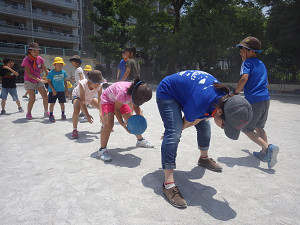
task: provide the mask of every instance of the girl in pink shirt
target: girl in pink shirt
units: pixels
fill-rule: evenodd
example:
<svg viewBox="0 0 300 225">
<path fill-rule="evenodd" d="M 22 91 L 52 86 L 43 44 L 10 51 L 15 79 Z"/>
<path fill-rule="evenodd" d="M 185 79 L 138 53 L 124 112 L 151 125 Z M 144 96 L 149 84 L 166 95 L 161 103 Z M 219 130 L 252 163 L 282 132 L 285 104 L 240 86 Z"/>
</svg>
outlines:
<svg viewBox="0 0 300 225">
<path fill-rule="evenodd" d="M 31 111 L 35 102 L 36 98 L 35 90 L 38 90 L 41 95 L 43 99 L 44 111 L 44 116 L 49 117 L 48 106 L 48 102 L 47 93 L 43 84 L 48 82 L 44 80 L 43 80 L 40 75 L 42 70 L 48 75 L 49 72 L 46 67 L 44 63 L 46 61 L 41 57 L 39 55 L 39 51 L 41 50 L 38 44 L 36 43 L 30 43 L 28 49 L 27 56 L 23 59 L 22 66 L 25 67 L 24 80 L 24 86 L 29 95 L 29 100 L 27 110 L 26 118 L 28 119 L 32 119 Z"/>
<path fill-rule="evenodd" d="M 97 70 L 93 70 L 89 71 L 85 79 L 79 81 L 78 85 L 75 87 L 72 93 L 72 98 L 73 98 L 72 102 L 74 106 L 73 117 L 72 115 L 73 127 L 72 138 L 78 139 L 78 133 L 77 129 L 79 114 L 81 109 L 85 114 L 89 123 L 93 123 L 93 118 L 89 113 L 87 109 L 87 104 L 89 104 L 96 108 L 100 111 L 100 120 L 102 120 L 102 116 L 100 104 L 100 99 L 102 92 L 102 84 L 104 80 L 102 77 L 102 75 L 101 71 Z M 98 95 L 98 99 L 94 98 L 94 97 L 97 93 Z"/>
<path fill-rule="evenodd" d="M 103 125 L 100 136 L 100 144 L 101 146 L 98 152 L 100 159 L 104 161 L 110 161 L 112 160 L 110 156 L 107 151 L 107 147 L 108 141 L 114 125 L 114 115 L 120 124 L 124 127 L 126 131 L 130 133 L 127 128 L 127 124 L 126 121 L 133 115 L 131 108 L 128 106 L 131 105 L 137 115 L 142 115 L 142 112 L 139 106 L 146 102 L 150 100 L 152 96 L 152 91 L 148 84 L 137 79 L 133 83 L 129 82 L 117 82 L 107 88 L 103 93 L 101 97 L 101 104 L 103 119 L 102 121 Z M 136 135 L 137 139 L 137 142 L 136 146 L 139 147 L 153 148 L 155 146 L 141 136 L 143 135 Z"/>
</svg>

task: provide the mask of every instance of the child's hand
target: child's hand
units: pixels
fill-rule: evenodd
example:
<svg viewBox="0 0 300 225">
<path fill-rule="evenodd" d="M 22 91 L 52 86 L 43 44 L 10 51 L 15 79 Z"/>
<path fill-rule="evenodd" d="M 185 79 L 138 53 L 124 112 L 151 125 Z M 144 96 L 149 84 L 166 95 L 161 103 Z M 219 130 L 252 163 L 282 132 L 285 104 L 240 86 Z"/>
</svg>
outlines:
<svg viewBox="0 0 300 225">
<path fill-rule="evenodd" d="M 48 81 L 41 79 L 36 79 L 41 83 L 48 83 Z"/>
<path fill-rule="evenodd" d="M 161 139 L 162 141 L 164 137 L 164 133 L 162 133 Z"/>
<path fill-rule="evenodd" d="M 53 91 L 52 94 L 54 96 L 58 95 L 56 94 L 58 93 L 54 90 L 51 91 Z"/>
<path fill-rule="evenodd" d="M 92 116 L 88 114 L 87 116 L 86 114 L 87 119 L 89 123 L 93 123 L 93 117 Z"/>
<path fill-rule="evenodd" d="M 128 123 L 125 123 L 121 124 L 128 133 L 131 134 L 127 127 Z"/>
<path fill-rule="evenodd" d="M 103 120 L 103 116 L 101 112 L 100 114 L 100 121 L 102 124 Z"/>
<path fill-rule="evenodd" d="M 6 66 L 3 66 L 4 69 L 6 69 L 10 70 L 10 67 Z"/>
</svg>

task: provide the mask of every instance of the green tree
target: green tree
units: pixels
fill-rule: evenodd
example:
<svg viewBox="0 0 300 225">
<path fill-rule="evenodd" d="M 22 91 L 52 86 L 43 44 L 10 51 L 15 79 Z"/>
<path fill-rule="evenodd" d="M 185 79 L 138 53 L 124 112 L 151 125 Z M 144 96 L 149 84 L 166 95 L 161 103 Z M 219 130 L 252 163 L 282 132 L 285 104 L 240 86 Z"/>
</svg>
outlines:
<svg viewBox="0 0 300 225">
<path fill-rule="evenodd" d="M 128 33 L 131 27 L 127 22 L 130 16 L 130 11 L 127 9 L 130 9 L 132 4 L 130 0 L 92 0 L 92 4 L 96 10 L 88 12 L 88 16 L 91 21 L 95 22 L 98 28 L 97 31 L 97 35 L 91 35 L 90 40 L 94 43 L 95 47 L 105 58 L 107 73 L 107 75 L 110 75 L 110 65 L 111 61 L 115 59 L 119 59 L 121 49 L 128 43 L 129 39 Z"/>
</svg>

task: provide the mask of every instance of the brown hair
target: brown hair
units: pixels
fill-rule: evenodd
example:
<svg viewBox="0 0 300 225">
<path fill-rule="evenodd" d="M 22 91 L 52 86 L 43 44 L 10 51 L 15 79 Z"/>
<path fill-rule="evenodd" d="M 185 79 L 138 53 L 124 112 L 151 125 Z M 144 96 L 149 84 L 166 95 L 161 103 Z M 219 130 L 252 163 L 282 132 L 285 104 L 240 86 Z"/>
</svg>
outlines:
<svg viewBox="0 0 300 225">
<path fill-rule="evenodd" d="M 229 98 L 230 97 L 229 94 L 230 91 L 229 88 L 228 88 L 223 85 L 219 83 L 214 83 L 213 85 L 216 90 L 217 88 L 217 90 L 225 93 L 225 95 L 219 99 L 219 101 L 217 107 L 222 110 L 223 113 L 222 113 L 221 117 L 224 121 L 225 119 L 224 108 L 225 104 Z"/>
<path fill-rule="evenodd" d="M 92 70 L 88 72 L 87 77 L 90 80 L 95 83 L 101 83 L 103 80 L 102 76 L 102 72 L 98 70 Z"/>
</svg>

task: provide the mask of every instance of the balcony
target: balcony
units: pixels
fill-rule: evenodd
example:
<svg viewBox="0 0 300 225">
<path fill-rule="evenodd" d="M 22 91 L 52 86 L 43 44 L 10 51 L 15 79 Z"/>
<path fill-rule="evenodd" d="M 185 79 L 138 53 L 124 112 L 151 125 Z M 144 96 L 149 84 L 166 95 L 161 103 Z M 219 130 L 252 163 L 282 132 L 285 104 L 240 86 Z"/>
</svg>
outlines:
<svg viewBox="0 0 300 225">
<path fill-rule="evenodd" d="M 54 5 L 54 6 L 59 7 L 70 9 L 71 9 L 75 10 L 74 9 L 78 10 L 78 2 L 74 0 L 33 0 L 33 2 L 42 2 L 42 3 Z"/>
<path fill-rule="evenodd" d="M 17 35 L 22 36 L 32 37 L 50 40 L 53 40 L 63 42 L 78 43 L 79 41 L 79 37 L 75 35 L 63 33 L 61 33 L 53 31 L 46 31 L 42 30 L 34 29 L 33 30 L 26 27 L 21 27 L 3 24 L 0 24 L 0 33 L 5 34 Z"/>
<path fill-rule="evenodd" d="M 0 42 L 0 54 L 4 54 L 7 55 L 11 54 L 16 55 L 24 55 L 28 52 L 27 51 L 28 46 L 23 44 L 10 43 Z M 46 54 L 64 56 L 69 56 L 76 55 L 74 54 L 80 55 L 80 51 L 78 50 L 67 49 L 61 48 L 55 48 L 43 46 L 40 46 L 41 49 L 40 54 Z"/>
<path fill-rule="evenodd" d="M 62 24 L 74 27 L 78 27 L 78 20 L 69 17 L 56 14 L 52 14 L 52 12 L 48 11 L 49 12 L 44 12 L 40 10 L 33 10 L 32 12 L 32 16 L 34 20 L 44 21 L 58 24 Z M 30 13 L 30 8 L 23 7 L 23 5 L 14 6 L 12 5 L 4 4 L 0 4 L 0 13 L 7 14 L 14 16 L 18 15 L 27 18 L 31 18 Z"/>
</svg>

